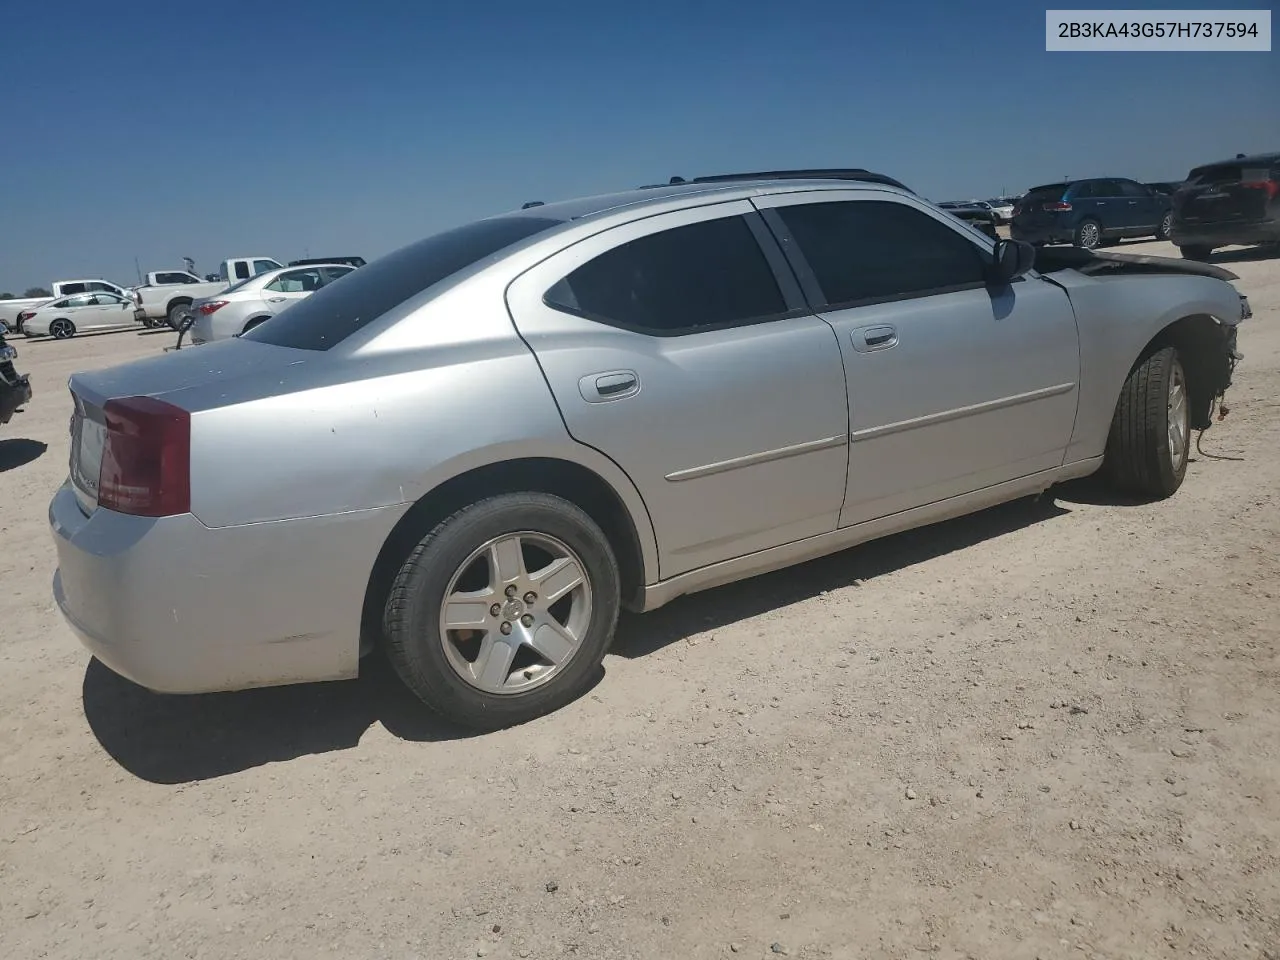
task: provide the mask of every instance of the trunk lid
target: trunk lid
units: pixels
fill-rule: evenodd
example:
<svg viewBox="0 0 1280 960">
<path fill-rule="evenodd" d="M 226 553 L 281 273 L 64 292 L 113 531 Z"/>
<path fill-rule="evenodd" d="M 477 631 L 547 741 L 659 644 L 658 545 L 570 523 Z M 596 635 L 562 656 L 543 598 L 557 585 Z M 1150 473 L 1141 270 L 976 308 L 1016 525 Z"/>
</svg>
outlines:
<svg viewBox="0 0 1280 960">
<path fill-rule="evenodd" d="M 1174 214 L 1184 223 L 1191 224 L 1251 222 L 1266 218 L 1268 202 L 1274 194 L 1265 187 L 1266 183 L 1277 178 L 1274 168 L 1245 161 L 1212 165 L 1193 172 L 1186 186 L 1174 196 Z"/>
<path fill-rule="evenodd" d="M 86 515 L 97 507 L 99 477 L 106 438 L 104 407 L 112 399 L 140 396 L 159 398 L 194 413 L 263 395 L 265 377 L 271 392 L 287 392 L 300 382 L 302 373 L 325 361 L 323 354 L 236 339 L 143 359 L 113 367 L 74 374 L 67 383 L 73 398 L 69 475 L 78 500 Z"/>
<path fill-rule="evenodd" d="M 1014 207 L 1013 220 L 1021 226 L 1030 226 L 1049 223 L 1056 216 L 1054 212 L 1045 210 L 1045 205 L 1063 201 L 1067 188 L 1065 184 L 1032 188 Z"/>
</svg>

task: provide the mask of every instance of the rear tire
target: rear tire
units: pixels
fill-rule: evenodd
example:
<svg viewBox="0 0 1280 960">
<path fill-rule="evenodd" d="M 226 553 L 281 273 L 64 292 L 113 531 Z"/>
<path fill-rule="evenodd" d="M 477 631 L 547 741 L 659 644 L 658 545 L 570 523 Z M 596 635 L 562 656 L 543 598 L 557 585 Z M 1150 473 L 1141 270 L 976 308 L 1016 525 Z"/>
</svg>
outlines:
<svg viewBox="0 0 1280 960">
<path fill-rule="evenodd" d="M 1163 217 L 1158 227 L 1155 237 L 1159 240 L 1167 240 L 1170 235 L 1172 223 L 1172 213 L 1168 212 Z"/>
<path fill-rule="evenodd" d="M 1206 262 L 1210 259 L 1212 252 L 1212 247 L 1196 245 L 1179 247 L 1180 252 L 1183 258 L 1195 261 Z"/>
<path fill-rule="evenodd" d="M 169 327 L 175 331 L 179 330 L 184 316 L 190 311 L 190 302 L 179 302 L 170 305 L 167 312 L 166 321 Z"/>
<path fill-rule="evenodd" d="M 1173 347 L 1165 347 L 1142 360 L 1126 379 L 1115 409 L 1105 454 L 1105 475 L 1117 490 L 1153 499 L 1164 499 L 1176 492 L 1185 477 L 1190 443 L 1190 404 L 1185 373 Z"/>
<path fill-rule="evenodd" d="M 62 340 L 74 336 L 76 329 L 72 321 L 64 318 L 57 318 L 51 322 L 49 331 L 51 338 Z"/>
<path fill-rule="evenodd" d="M 1103 244 L 1102 225 L 1098 221 L 1091 219 L 1085 219 L 1076 228 L 1073 239 L 1073 244 L 1077 247 L 1090 250 L 1096 249 Z"/>
<path fill-rule="evenodd" d="M 464 727 L 489 730 L 520 724 L 556 710 L 582 695 L 590 687 L 611 641 L 619 612 L 620 580 L 616 559 L 605 535 L 588 514 L 567 500 L 541 493 L 512 493 L 491 497 L 465 507 L 436 525 L 417 545 L 399 571 L 385 605 L 383 623 L 387 657 L 405 685 L 438 714 Z M 546 575 L 545 556 L 558 566 L 558 582 Z M 450 618 L 464 625 L 448 628 Z M 548 625 L 553 617 L 561 629 Z"/>
</svg>

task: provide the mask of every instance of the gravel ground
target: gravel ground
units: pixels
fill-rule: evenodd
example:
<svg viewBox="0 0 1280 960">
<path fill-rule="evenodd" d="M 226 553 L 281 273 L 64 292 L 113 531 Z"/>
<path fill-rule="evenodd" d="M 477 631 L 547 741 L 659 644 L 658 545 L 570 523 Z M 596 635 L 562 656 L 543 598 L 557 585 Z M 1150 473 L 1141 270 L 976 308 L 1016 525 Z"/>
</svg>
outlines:
<svg viewBox="0 0 1280 960">
<path fill-rule="evenodd" d="M 1280 260 L 1239 253 L 1229 259 L 1257 314 L 1243 329 L 1232 415 L 1209 431 L 1177 497 L 1151 506 L 1118 502 L 1087 483 L 691 598 L 647 616 L 626 618 L 602 683 L 575 705 L 525 727 L 475 738 L 438 725 L 376 662 L 359 681 L 193 698 L 152 696 L 91 661 L 62 623 L 49 595 L 54 559 L 44 508 L 66 471 L 69 373 L 158 351 L 172 335 L 109 334 L 60 342 L 18 341 L 20 369 L 31 372 L 37 400 L 0 434 L 0 956 L 7 958 L 372 958 L 555 957 L 1104 958 L 1280 957 L 1280 707 L 1277 702 L 1280 547 Z M 1169 252 L 1154 242 L 1125 249 Z"/>
</svg>

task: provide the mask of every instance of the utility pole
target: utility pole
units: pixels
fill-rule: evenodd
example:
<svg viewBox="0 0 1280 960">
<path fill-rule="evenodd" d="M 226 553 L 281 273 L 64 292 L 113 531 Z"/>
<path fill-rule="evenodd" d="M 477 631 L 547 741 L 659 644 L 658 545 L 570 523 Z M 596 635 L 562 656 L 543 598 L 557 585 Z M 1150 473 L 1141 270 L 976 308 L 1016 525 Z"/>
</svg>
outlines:
<svg viewBox="0 0 1280 960">
<path fill-rule="evenodd" d="M 142 283 L 142 274 L 141 274 L 139 261 L 137 256 L 135 256 L 135 269 L 139 285 L 143 284 Z"/>
</svg>

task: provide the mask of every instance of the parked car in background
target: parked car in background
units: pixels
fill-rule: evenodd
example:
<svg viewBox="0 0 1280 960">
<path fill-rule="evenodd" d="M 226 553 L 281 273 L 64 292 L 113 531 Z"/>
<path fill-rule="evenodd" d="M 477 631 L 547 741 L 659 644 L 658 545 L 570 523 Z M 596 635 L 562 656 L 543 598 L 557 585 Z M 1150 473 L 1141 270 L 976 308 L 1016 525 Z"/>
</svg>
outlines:
<svg viewBox="0 0 1280 960">
<path fill-rule="evenodd" d="M 994 212 L 997 218 L 997 222 L 1002 225 L 1007 224 L 1012 220 L 1013 210 L 1015 201 L 1011 199 L 1006 199 L 999 198 L 986 201 L 987 206 Z"/>
<path fill-rule="evenodd" d="M 50 336 L 56 339 L 66 339 L 78 333 L 134 325 L 138 308 L 136 302 L 128 296 L 107 292 L 97 292 L 64 297 L 38 306 L 22 314 L 22 332 L 27 337 Z"/>
<path fill-rule="evenodd" d="M 1280 244 L 1280 152 L 1240 158 L 1204 165 L 1190 171 L 1185 187 L 1174 198 L 1171 238 L 1186 259 L 1207 260 L 1215 248 L 1230 245 Z"/>
<path fill-rule="evenodd" d="M 58 559 L 52 594 L 73 630 L 106 666 L 157 692 L 188 693 L 355 677 L 362 653 L 380 644 L 408 688 L 451 721 L 485 729 L 520 723 L 569 703 L 595 683 L 621 607 L 644 612 L 691 593 L 841 550 L 854 544 L 1029 495 L 1102 469 L 1114 487 L 1155 499 L 1173 495 L 1187 471 L 1190 430 L 1210 426 L 1213 404 L 1231 381 L 1236 328 L 1248 312 L 1227 271 L 1201 264 L 1062 249 L 1053 277 L 1034 270 L 1028 244 L 986 238 L 910 192 L 867 173 L 810 180 L 780 173 L 732 176 L 554 203 L 470 223 L 412 244 L 344 277 L 234 340 L 71 376 L 70 476 L 48 508 Z"/>
<path fill-rule="evenodd" d="M 1133 180 L 1121 178 L 1092 178 L 1037 186 L 1028 191 L 1016 208 L 1011 227 L 1011 237 L 1035 244 L 1069 243 L 1087 249 L 1097 248 L 1109 240 L 1139 237 L 1167 238 L 1170 230 L 1172 201 L 1170 197 Z"/>
<path fill-rule="evenodd" d="M 167 324 L 177 331 L 193 302 L 214 295 L 232 284 L 283 267 L 278 261 L 267 257 L 242 257 L 224 260 L 220 266 L 218 279 L 210 282 L 146 284 L 137 288 L 134 292 L 144 314 L 143 323 L 149 325 Z M 166 275 L 174 275 L 180 271 L 169 271 Z M 147 277 L 159 277 L 158 272 Z"/>
<path fill-rule="evenodd" d="M 294 267 L 271 271 L 245 280 L 220 292 L 211 298 L 195 301 L 192 306 L 192 318 L 185 335 L 196 345 L 236 337 L 357 268 L 337 263 L 304 267 Z"/>
<path fill-rule="evenodd" d="M 998 217 L 989 204 L 972 201 L 948 201 L 936 204 L 937 207 L 971 225 L 979 231 L 993 239 L 998 238 Z"/>
<path fill-rule="evenodd" d="M 123 296 L 128 295 L 128 289 L 99 278 L 92 279 L 62 280 L 54 281 L 48 289 L 52 292 L 47 296 L 17 298 L 6 300 L 0 300 L 0 321 L 17 333 L 22 333 L 22 325 L 19 318 L 21 314 L 50 301 L 77 294 L 97 292 L 108 292 Z"/>
<path fill-rule="evenodd" d="M 366 260 L 360 256 L 350 257 L 314 258 L 308 259 L 294 260 L 289 262 L 289 266 L 330 265 L 335 264 L 348 265 L 354 267 L 361 267 L 366 265 Z"/>
</svg>

